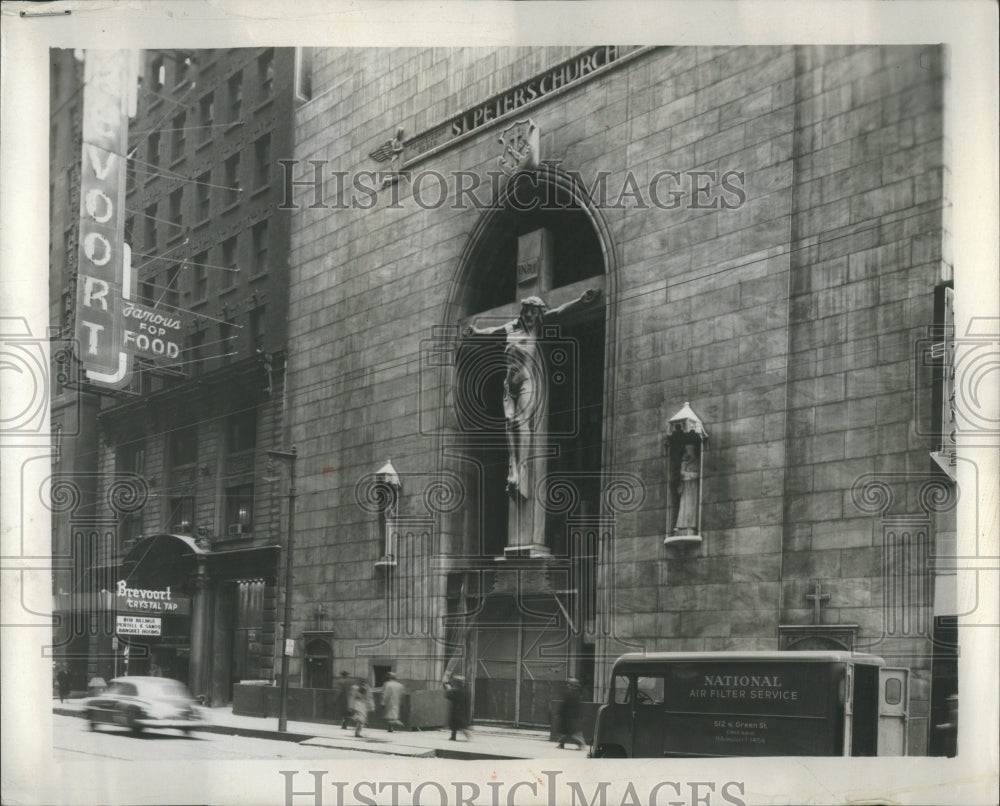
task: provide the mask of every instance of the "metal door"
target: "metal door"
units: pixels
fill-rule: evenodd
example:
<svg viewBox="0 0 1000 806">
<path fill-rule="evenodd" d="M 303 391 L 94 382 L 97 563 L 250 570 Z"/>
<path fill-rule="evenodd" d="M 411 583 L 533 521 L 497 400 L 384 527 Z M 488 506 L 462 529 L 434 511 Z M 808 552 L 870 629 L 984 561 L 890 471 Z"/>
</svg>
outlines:
<svg viewBox="0 0 1000 806">
<path fill-rule="evenodd" d="M 662 674 L 652 674 L 648 675 L 638 674 L 636 680 L 633 697 L 633 728 L 632 757 L 664 757 L 665 697 L 665 682 Z"/>
<path fill-rule="evenodd" d="M 842 755 L 849 758 L 852 754 L 853 716 L 853 706 L 854 666 L 850 662 L 844 665 L 843 689 L 842 693 L 843 701 L 844 719 L 843 742 Z"/>
<path fill-rule="evenodd" d="M 904 668 L 879 668 L 878 724 L 877 755 L 882 756 L 905 756 L 907 752 L 908 692 L 908 678 L 909 670 Z"/>
</svg>

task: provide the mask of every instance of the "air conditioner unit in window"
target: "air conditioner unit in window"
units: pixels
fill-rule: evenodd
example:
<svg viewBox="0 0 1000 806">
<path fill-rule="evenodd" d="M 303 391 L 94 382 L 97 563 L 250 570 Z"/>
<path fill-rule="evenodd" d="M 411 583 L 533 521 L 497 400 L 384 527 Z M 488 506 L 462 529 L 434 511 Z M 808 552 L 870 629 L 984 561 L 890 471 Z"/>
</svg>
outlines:
<svg viewBox="0 0 1000 806">
<path fill-rule="evenodd" d="M 238 536 L 244 534 L 245 527 L 241 524 L 230 524 L 228 527 L 228 534 L 231 536 Z"/>
</svg>

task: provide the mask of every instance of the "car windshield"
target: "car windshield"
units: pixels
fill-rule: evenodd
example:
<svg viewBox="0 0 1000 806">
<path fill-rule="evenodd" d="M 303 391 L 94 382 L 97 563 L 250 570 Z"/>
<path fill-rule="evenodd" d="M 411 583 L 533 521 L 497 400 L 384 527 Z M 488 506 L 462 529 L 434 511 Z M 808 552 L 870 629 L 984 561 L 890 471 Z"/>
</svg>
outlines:
<svg viewBox="0 0 1000 806">
<path fill-rule="evenodd" d="M 179 681 L 168 678 L 154 678 L 150 679 L 137 679 L 128 682 L 120 681 L 115 681 L 110 689 L 114 693 L 135 695 L 137 689 L 140 696 L 156 699 L 168 698 L 173 699 L 177 698 L 190 699 L 189 690 Z"/>
<path fill-rule="evenodd" d="M 169 697 L 174 698 L 179 697 L 187 699 L 189 696 L 187 689 L 183 684 L 175 680 L 166 678 L 156 681 L 151 681 L 143 685 L 143 689 L 151 696 Z"/>
</svg>

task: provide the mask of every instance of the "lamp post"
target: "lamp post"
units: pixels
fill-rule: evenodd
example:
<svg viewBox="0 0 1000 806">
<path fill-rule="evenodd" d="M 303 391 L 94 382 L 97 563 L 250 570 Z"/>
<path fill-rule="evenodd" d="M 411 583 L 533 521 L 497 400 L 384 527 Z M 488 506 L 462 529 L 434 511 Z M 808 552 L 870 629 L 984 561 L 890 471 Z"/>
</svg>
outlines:
<svg viewBox="0 0 1000 806">
<path fill-rule="evenodd" d="M 282 636 L 283 643 L 282 648 L 279 722 L 278 720 L 278 731 L 285 732 L 287 728 L 289 660 L 291 653 L 290 639 L 292 610 L 293 556 L 294 544 L 294 523 L 296 490 L 295 483 L 296 449 L 293 445 L 290 451 L 268 451 L 268 458 L 282 460 L 288 462 L 290 478 L 288 494 L 288 529 L 285 562 L 285 597 Z"/>
</svg>

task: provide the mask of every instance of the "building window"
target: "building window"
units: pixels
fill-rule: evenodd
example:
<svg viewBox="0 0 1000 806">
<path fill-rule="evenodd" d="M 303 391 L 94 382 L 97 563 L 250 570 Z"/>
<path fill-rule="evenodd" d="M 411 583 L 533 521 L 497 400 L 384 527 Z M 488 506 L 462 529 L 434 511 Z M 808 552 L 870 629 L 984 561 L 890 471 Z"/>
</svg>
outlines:
<svg viewBox="0 0 1000 806">
<path fill-rule="evenodd" d="M 147 143 L 147 161 L 151 166 L 159 166 L 160 135 L 159 131 L 148 134 Z"/>
<path fill-rule="evenodd" d="M 210 189 L 211 171 L 207 171 L 197 178 L 196 189 L 196 221 L 201 222 L 207 220 L 210 215 Z"/>
<path fill-rule="evenodd" d="M 312 639 L 305 647 L 304 687 L 309 688 L 319 688 L 328 689 L 332 687 L 332 654 L 329 642 L 323 639 Z"/>
<path fill-rule="evenodd" d="M 145 471 L 145 442 L 141 438 L 120 444 L 116 451 L 116 472 L 137 474 L 142 475 Z"/>
<path fill-rule="evenodd" d="M 228 80 L 229 100 L 229 122 L 233 123 L 237 122 L 241 119 L 243 95 L 242 76 L 242 72 L 237 72 Z"/>
<path fill-rule="evenodd" d="M 269 183 L 270 175 L 271 147 L 271 138 L 270 134 L 265 134 L 255 142 L 254 153 L 254 172 L 255 188 L 263 187 Z"/>
<path fill-rule="evenodd" d="M 182 112 L 174 117 L 171 135 L 171 158 L 174 162 L 184 156 L 186 141 L 185 137 L 186 117 L 186 113 Z"/>
<path fill-rule="evenodd" d="M 256 447 L 256 429 L 257 413 L 256 408 L 245 410 L 231 414 L 227 421 L 227 452 L 231 454 L 252 450 Z"/>
<path fill-rule="evenodd" d="M 258 71 L 262 94 L 266 95 L 270 95 L 273 89 L 274 73 L 274 49 L 270 48 L 263 53 L 258 59 Z"/>
<path fill-rule="evenodd" d="M 178 69 L 177 88 L 185 84 L 195 85 L 197 80 L 197 73 L 198 69 L 197 62 L 194 58 L 188 56 L 183 59 L 183 69 Z"/>
<path fill-rule="evenodd" d="M 192 269 L 193 269 L 193 299 L 196 304 L 205 301 L 207 298 L 208 287 L 207 252 L 201 252 L 194 257 Z"/>
<path fill-rule="evenodd" d="M 171 466 L 175 467 L 192 464 L 197 460 L 197 426 L 193 424 L 176 428 L 169 435 L 169 446 Z"/>
<path fill-rule="evenodd" d="M 238 199 L 240 190 L 239 183 L 239 175 L 240 155 L 237 153 L 226 159 L 224 164 L 226 192 L 226 199 L 227 205 L 235 203 Z"/>
<path fill-rule="evenodd" d="M 233 338 L 234 340 L 234 324 L 230 321 L 224 321 L 219 324 L 220 342 L 220 355 L 223 359 L 224 363 L 228 363 L 231 355 L 234 351 Z"/>
<path fill-rule="evenodd" d="M 251 535 L 252 534 L 254 489 L 252 484 L 246 484 L 227 488 L 226 497 L 226 534 L 231 537 Z"/>
<path fill-rule="evenodd" d="M 296 100 L 303 101 L 311 100 L 312 94 L 313 48 L 304 47 L 295 49 L 295 70 L 294 83 Z"/>
<path fill-rule="evenodd" d="M 202 97 L 199 103 L 199 118 L 200 134 L 199 139 L 201 143 L 211 139 L 214 119 L 214 93 L 209 93 Z"/>
<path fill-rule="evenodd" d="M 268 270 L 268 254 L 269 232 L 268 221 L 264 220 L 254 225 L 252 229 L 252 253 L 253 257 L 252 272 L 254 275 L 263 274 Z"/>
<path fill-rule="evenodd" d="M 234 285 L 238 269 L 237 264 L 237 252 L 238 236 L 234 236 L 223 241 L 221 249 L 222 253 L 222 284 L 224 288 L 228 288 Z"/>
<path fill-rule="evenodd" d="M 179 308 L 179 298 L 180 266 L 176 264 L 168 268 L 166 275 L 166 286 L 163 292 L 162 298 L 164 303 L 168 306 L 175 309 Z"/>
<path fill-rule="evenodd" d="M 182 215 L 183 187 L 173 190 L 169 197 L 169 215 L 171 223 L 177 226 L 171 228 L 170 238 L 180 234 L 178 231 L 182 226 Z"/>
<path fill-rule="evenodd" d="M 155 202 L 146 208 L 144 222 L 144 247 L 147 252 L 151 252 L 156 247 L 157 223 L 156 219 L 157 215 L 157 205 Z"/>
<path fill-rule="evenodd" d="M 265 322 L 265 306 L 260 306 L 251 310 L 249 317 L 249 322 L 251 341 L 254 350 L 260 352 L 264 352 Z"/>
<path fill-rule="evenodd" d="M 194 511 L 194 500 L 193 496 L 172 497 L 169 502 L 168 528 L 172 533 L 193 535 Z"/>
<path fill-rule="evenodd" d="M 150 280 L 144 280 L 139 285 L 139 300 L 143 305 L 152 306 L 155 301 L 155 294 L 154 283 Z"/>
<path fill-rule="evenodd" d="M 151 62 L 150 74 L 152 77 L 152 90 L 157 91 L 162 90 L 166 82 L 166 67 L 163 57 L 157 57 Z"/>
<path fill-rule="evenodd" d="M 230 674 L 232 680 L 258 680 L 270 671 L 261 661 L 272 652 L 272 644 L 263 644 L 263 608 L 265 584 L 262 580 L 240 580 L 236 589 L 236 617 L 233 632 Z"/>
<path fill-rule="evenodd" d="M 186 363 L 189 373 L 193 378 L 202 375 L 203 349 L 205 338 L 205 331 L 199 330 L 190 334 L 188 353 Z"/>
</svg>

